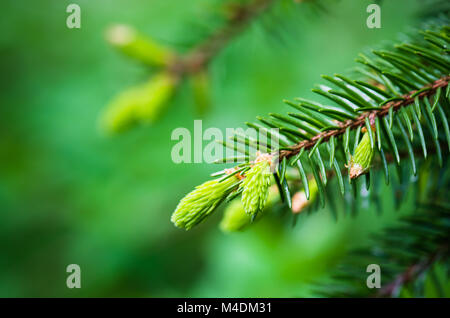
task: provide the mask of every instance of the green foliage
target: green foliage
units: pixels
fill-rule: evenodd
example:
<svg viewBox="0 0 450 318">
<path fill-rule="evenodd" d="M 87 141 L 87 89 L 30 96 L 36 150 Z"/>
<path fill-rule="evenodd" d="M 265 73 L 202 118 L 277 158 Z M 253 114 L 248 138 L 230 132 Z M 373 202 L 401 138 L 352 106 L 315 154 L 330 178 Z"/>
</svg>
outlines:
<svg viewBox="0 0 450 318">
<path fill-rule="evenodd" d="M 253 217 L 264 209 L 268 197 L 269 187 L 271 180 L 271 176 L 270 167 L 272 158 L 268 157 L 257 162 L 245 173 L 245 177 L 240 186 L 240 190 L 242 190 L 242 201 L 245 212 Z"/>
<path fill-rule="evenodd" d="M 280 201 L 276 184 L 271 187 L 265 209 L 254 222 L 241 210 L 248 222 L 243 233 L 224 235 L 213 226 L 221 219 L 218 212 L 195 231 L 180 231 L 167 219 L 184 192 L 218 166 L 178 165 L 168 160 L 173 144 L 168 138 L 174 127 L 188 127 L 197 116 L 193 114 L 189 87 L 180 85 L 167 105 L 166 118 L 149 127 L 142 127 L 108 140 L 95 130 L 97 115 L 112 96 L 124 88 L 148 83 L 161 67 L 124 58 L 101 41 L 101 35 L 113 21 L 122 21 L 134 26 L 143 33 L 179 52 L 196 44 L 220 25 L 217 19 L 207 20 L 214 9 L 221 17 L 224 0 L 116 1 L 106 9 L 102 1 L 78 0 L 82 10 L 82 30 L 68 30 L 64 24 L 65 3 L 58 1 L 44 0 L 27 4 L 12 0 L 3 5 L 2 60 L 3 80 L 1 122 L 0 234 L 3 242 L 0 269 L 0 296 L 5 297 L 223 297 L 291 297 L 313 296 L 307 292 L 311 279 L 322 276 L 356 244 L 365 246 L 366 234 L 380 230 L 410 210 L 416 196 L 428 199 L 430 193 L 441 192 L 445 186 L 435 174 L 439 163 L 427 127 L 423 124 L 423 134 L 428 150 L 429 163 L 420 168 L 423 151 L 418 133 L 414 135 L 417 176 L 410 178 L 410 169 L 401 152 L 401 182 L 396 165 L 389 165 L 389 187 L 383 184 L 380 155 L 375 155 L 370 180 L 370 194 L 364 196 L 366 175 L 356 180 L 358 198 L 353 196 L 353 188 L 345 181 L 345 197 L 340 201 L 338 180 L 326 149 L 331 140 L 319 147 L 327 171 L 326 208 L 312 214 L 320 202 L 310 183 L 308 207 L 296 216 L 296 229 L 292 228 L 294 218 Z M 372 30 L 362 27 L 367 1 L 340 0 L 337 6 L 322 0 L 330 15 L 308 11 L 309 0 L 297 6 L 274 7 L 234 40 L 213 62 L 207 72 L 213 81 L 212 94 L 214 104 L 205 125 L 230 128 L 259 113 L 283 111 L 280 97 L 303 96 L 315 100 L 307 90 L 316 74 L 343 70 L 350 66 L 354 53 L 380 41 L 392 41 L 399 30 L 418 23 L 415 11 L 425 12 L 424 0 L 382 1 L 383 29 Z M 74 262 L 81 265 L 83 288 L 71 291 L 65 285 L 65 266 Z M 286 172 L 294 209 L 295 194 L 304 190 L 296 163 L 291 167 L 288 160 Z M 306 179 L 313 179 L 305 151 L 301 157 Z M 333 202 L 336 203 L 338 222 L 333 220 Z M 440 280 L 445 273 L 442 267 L 435 271 Z M 417 188 L 428 188 L 429 192 L 415 193 Z M 444 168 L 448 161 L 442 146 Z M 237 197 L 226 208 L 241 200 Z M 386 153 L 387 163 L 393 159 Z M 341 156 L 339 147 L 334 156 Z"/>
<path fill-rule="evenodd" d="M 233 174 L 229 177 L 227 176 L 219 179 L 211 180 L 200 185 L 181 200 L 172 216 L 171 220 L 176 226 L 184 228 L 188 230 L 199 223 L 214 211 L 217 207 L 232 191 L 236 189 L 238 182 L 237 178 Z"/>
</svg>

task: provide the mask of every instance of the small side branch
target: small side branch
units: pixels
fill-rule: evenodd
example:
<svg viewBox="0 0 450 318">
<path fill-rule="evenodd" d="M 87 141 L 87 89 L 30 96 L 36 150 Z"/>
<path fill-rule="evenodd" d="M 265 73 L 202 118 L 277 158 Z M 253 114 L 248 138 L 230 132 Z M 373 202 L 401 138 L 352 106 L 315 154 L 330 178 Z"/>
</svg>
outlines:
<svg viewBox="0 0 450 318">
<path fill-rule="evenodd" d="M 229 42 L 246 28 L 250 22 L 268 9 L 276 0 L 253 0 L 248 4 L 240 5 L 236 5 L 233 9 L 229 18 L 225 26 L 215 32 L 204 41 L 193 48 L 193 50 L 186 55 L 175 60 L 173 64 L 169 68 L 169 70 L 179 76 L 188 73 L 195 73 L 205 68 L 211 61 Z"/>
</svg>

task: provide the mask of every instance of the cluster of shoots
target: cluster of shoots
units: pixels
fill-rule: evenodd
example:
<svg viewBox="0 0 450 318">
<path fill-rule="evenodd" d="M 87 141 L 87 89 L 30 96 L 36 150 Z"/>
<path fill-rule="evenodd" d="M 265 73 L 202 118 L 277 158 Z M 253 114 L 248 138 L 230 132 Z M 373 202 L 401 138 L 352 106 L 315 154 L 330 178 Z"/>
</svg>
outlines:
<svg viewBox="0 0 450 318">
<path fill-rule="evenodd" d="M 151 76 L 146 82 L 138 84 L 119 93 L 104 110 L 100 118 L 101 130 L 108 134 L 114 134 L 122 132 L 138 124 L 153 124 L 160 118 L 166 109 L 184 77 L 189 76 L 193 94 L 199 113 L 205 112 L 209 105 L 209 78 L 205 68 L 187 69 L 183 58 L 173 50 L 144 35 L 127 25 L 114 25 L 106 31 L 106 40 L 121 53 L 142 64 L 151 71 Z"/>
<path fill-rule="evenodd" d="M 246 216 L 252 221 L 256 218 L 258 214 L 264 210 L 268 199 L 272 176 L 271 168 L 273 157 L 271 154 L 258 154 L 256 160 L 246 167 L 244 170 L 236 168 L 232 169 L 226 169 L 224 176 L 204 183 L 198 186 L 181 200 L 172 216 L 171 220 L 176 226 L 188 229 L 199 223 L 216 209 L 220 203 L 227 199 L 234 198 L 241 194 L 241 203 Z"/>
<path fill-rule="evenodd" d="M 177 227 L 189 229 L 198 224 L 214 211 L 224 201 L 233 201 L 228 205 L 219 227 L 225 232 L 240 231 L 259 218 L 277 202 L 279 198 L 278 188 L 275 184 L 274 171 L 276 163 L 272 154 L 262 154 L 258 153 L 256 159 L 243 169 L 239 167 L 224 170 L 224 176 L 206 182 L 198 186 L 181 200 L 172 216 L 171 220 Z M 304 189 L 295 193 L 292 199 L 292 213 L 297 214 L 303 210 L 316 198 L 318 190 L 316 182 L 312 180 L 309 189 L 309 198 L 307 198 Z M 240 196 L 240 201 L 236 198 Z"/>
</svg>

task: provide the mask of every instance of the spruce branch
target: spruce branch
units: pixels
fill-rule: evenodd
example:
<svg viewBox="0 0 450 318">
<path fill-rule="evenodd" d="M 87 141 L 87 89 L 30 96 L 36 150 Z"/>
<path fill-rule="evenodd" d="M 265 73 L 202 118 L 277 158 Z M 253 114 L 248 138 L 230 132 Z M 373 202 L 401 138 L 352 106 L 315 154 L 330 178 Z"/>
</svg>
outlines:
<svg viewBox="0 0 450 318">
<path fill-rule="evenodd" d="M 450 64 L 447 47 L 450 43 L 450 28 L 447 24 L 447 20 L 439 21 L 441 26 L 434 26 L 419 32 L 407 41 L 396 46 L 394 51 L 383 50 L 373 51 L 373 58 L 361 54 L 357 61 L 364 66 L 358 70 L 363 76 L 354 80 L 340 74 L 322 77 L 339 89 L 335 89 L 322 85 L 312 90 L 333 103 L 328 105 L 298 97 L 295 102 L 284 101 L 297 111 L 285 114 L 269 113 L 270 118 L 257 117 L 262 124 L 246 123 L 249 127 L 259 129 L 260 133 L 267 135 L 270 128 L 279 129 L 277 134 L 281 146 L 268 145 L 260 142 L 261 138 L 235 136 L 233 144 L 223 142 L 224 146 L 231 148 L 237 153 L 242 153 L 246 156 L 239 159 L 246 168 L 241 173 L 241 177 L 245 179 L 248 172 L 256 163 L 249 154 L 250 148 L 261 150 L 261 146 L 267 154 L 278 158 L 273 176 L 280 193 L 281 200 L 291 209 L 291 191 L 286 175 L 293 165 L 297 167 L 304 189 L 306 198 L 310 200 L 309 193 L 310 184 L 313 179 L 317 186 L 321 206 L 325 205 L 328 169 L 334 169 L 342 195 L 346 191 L 345 182 L 341 172 L 342 165 L 348 168 L 348 182 L 370 172 L 375 149 L 383 164 L 386 179 L 389 180 L 388 156 L 392 156 L 399 167 L 402 159 L 401 153 L 406 153 L 411 165 L 411 175 L 417 175 L 416 155 L 419 148 L 426 159 L 431 154 L 428 149 L 434 148 L 439 165 L 443 165 L 443 151 L 450 151 L 450 131 L 448 121 L 450 90 L 449 82 Z M 244 201 L 259 201 L 257 197 L 250 198 L 246 196 Z M 445 136 L 448 146 L 440 147 Z M 230 162 L 228 157 L 218 162 Z M 233 199 L 241 194 L 237 191 Z M 256 185 L 247 185 L 253 189 Z M 429 144 L 430 140 L 434 147 Z"/>
<path fill-rule="evenodd" d="M 243 203 L 239 200 L 234 200 L 225 208 L 223 217 L 220 223 L 220 229 L 225 232 L 234 232 L 244 230 L 262 217 L 273 213 L 275 205 L 280 202 L 280 196 L 276 185 L 272 184 L 269 189 L 269 194 L 267 202 L 261 212 L 255 216 L 246 213 Z M 325 195 L 329 199 L 331 198 L 329 193 L 320 193 L 318 186 L 313 174 L 306 175 L 308 188 L 303 187 L 297 175 L 289 173 L 288 177 L 290 186 L 293 190 L 291 213 L 293 217 L 293 225 L 295 226 L 297 216 L 301 213 L 311 212 L 317 209 L 318 196 Z M 383 174 L 380 170 L 383 170 L 383 164 L 379 158 L 375 158 L 371 169 L 373 172 L 370 178 L 365 180 L 365 185 L 360 186 L 371 191 L 369 200 L 373 203 L 378 201 L 376 192 L 377 184 L 379 184 Z M 343 168 L 339 171 L 333 170 L 327 170 L 326 177 L 329 182 L 337 178 L 336 173 L 346 176 L 349 172 L 348 168 Z M 353 209 L 357 199 L 364 192 L 359 192 L 363 188 L 358 188 L 353 201 L 348 198 L 344 198 L 342 204 Z M 397 186 L 393 185 L 396 200 L 402 203 L 402 198 L 403 194 L 401 190 L 402 184 L 401 176 L 398 174 L 399 182 Z M 418 162 L 417 170 L 422 173 L 429 170 L 428 164 L 431 160 L 423 160 Z M 337 212 L 335 208 L 338 198 L 333 198 L 334 203 L 331 205 L 329 210 L 333 219 L 337 219 Z M 424 192 L 419 185 L 425 183 L 416 183 L 417 198 L 424 196 L 430 198 L 429 194 Z M 386 164 L 394 163 L 396 159 L 391 154 L 386 154 Z M 390 184 L 389 171 L 384 170 L 386 186 Z M 407 158 L 409 154 L 406 150 L 399 153 L 401 159 Z M 434 155 L 437 148 L 431 147 L 429 154 Z M 226 201 L 230 201 L 235 198 L 236 194 L 233 196 L 228 197 Z M 420 155 L 421 150 L 417 149 L 415 154 Z M 437 191 L 430 189 L 436 197 Z M 441 143 L 441 147 L 445 147 L 445 143 Z M 232 169 L 229 173 L 237 170 Z M 373 177 L 374 181 L 369 180 Z M 242 176 L 241 179 L 246 180 Z M 429 183 L 434 181 L 426 181 Z"/>
</svg>

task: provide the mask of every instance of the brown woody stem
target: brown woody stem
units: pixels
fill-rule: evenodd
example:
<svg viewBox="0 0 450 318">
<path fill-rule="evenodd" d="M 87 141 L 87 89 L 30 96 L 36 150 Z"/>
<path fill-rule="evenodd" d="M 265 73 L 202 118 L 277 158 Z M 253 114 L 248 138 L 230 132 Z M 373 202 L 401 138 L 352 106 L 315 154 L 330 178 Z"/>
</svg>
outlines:
<svg viewBox="0 0 450 318">
<path fill-rule="evenodd" d="M 448 246 L 445 245 L 440 247 L 437 251 L 433 253 L 423 260 L 419 262 L 408 267 L 404 272 L 400 274 L 390 283 L 382 287 L 376 295 L 376 297 L 391 297 L 397 292 L 399 288 L 403 286 L 407 283 L 412 281 L 418 277 L 427 270 L 445 254 L 448 250 Z"/>
<path fill-rule="evenodd" d="M 204 69 L 215 56 L 236 36 L 245 29 L 246 26 L 254 19 L 270 7 L 270 5 L 277 0 L 253 0 L 248 4 L 240 5 L 238 4 L 233 7 L 227 22 L 224 27 L 218 30 L 204 41 L 195 47 L 186 56 L 182 56 L 176 59 L 174 63 L 169 68 L 170 71 L 176 75 L 180 76 L 190 73 L 195 73 Z"/>
</svg>

